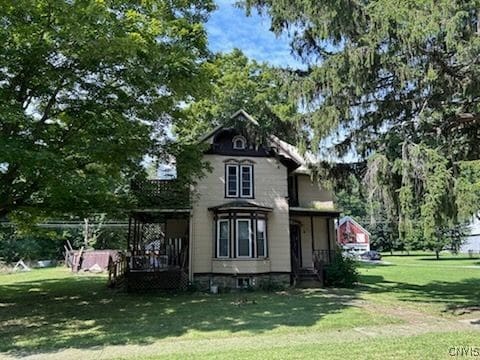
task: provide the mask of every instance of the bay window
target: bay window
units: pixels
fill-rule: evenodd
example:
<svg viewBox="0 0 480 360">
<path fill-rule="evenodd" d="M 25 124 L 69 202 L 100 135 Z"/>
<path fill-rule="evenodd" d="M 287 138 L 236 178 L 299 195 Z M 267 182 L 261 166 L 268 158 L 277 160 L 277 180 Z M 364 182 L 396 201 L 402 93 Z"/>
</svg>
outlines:
<svg viewBox="0 0 480 360">
<path fill-rule="evenodd" d="M 237 258 L 242 259 L 263 258 L 267 258 L 267 224 L 266 217 L 262 214 L 258 215 L 249 213 L 238 213 L 234 214 L 226 214 L 216 219 L 215 258 Z"/>
<path fill-rule="evenodd" d="M 257 256 L 260 257 L 265 257 L 266 255 L 266 221 L 262 219 L 258 219 L 260 220 L 257 220 L 256 235 L 257 247 Z"/>
<path fill-rule="evenodd" d="M 252 244 L 251 227 L 251 223 L 249 219 L 238 219 L 237 221 L 236 228 L 237 232 L 236 237 L 236 241 L 237 257 L 252 257 Z"/>
<path fill-rule="evenodd" d="M 228 219 L 224 219 L 217 222 L 217 257 L 229 257 L 230 239 L 230 222 Z"/>
</svg>

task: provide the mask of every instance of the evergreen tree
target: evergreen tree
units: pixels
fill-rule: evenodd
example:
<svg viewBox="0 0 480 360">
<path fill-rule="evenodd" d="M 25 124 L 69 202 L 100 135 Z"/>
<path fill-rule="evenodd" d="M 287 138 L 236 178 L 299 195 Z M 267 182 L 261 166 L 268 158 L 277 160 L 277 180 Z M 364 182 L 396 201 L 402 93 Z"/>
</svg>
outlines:
<svg viewBox="0 0 480 360">
<path fill-rule="evenodd" d="M 308 64 L 308 70 L 291 73 L 290 80 L 291 96 L 301 100 L 307 109 L 306 122 L 314 133 L 314 147 L 317 140 L 336 132 L 341 132 L 343 140 L 332 147 L 340 155 L 353 149 L 365 159 L 369 158 L 368 198 L 380 202 L 387 218 L 395 227 L 400 241 L 407 249 L 417 244 L 421 235 L 423 246 L 439 251 L 448 241 L 442 234 L 460 224 L 477 211 L 475 203 L 478 192 L 466 190 L 478 187 L 470 174 L 480 164 L 480 84 L 477 80 L 480 73 L 480 24 L 478 18 L 479 1 L 454 1 L 446 0 L 402 1 L 380 0 L 364 2 L 295 0 L 291 1 L 246 0 L 247 11 L 254 9 L 267 12 L 272 21 L 272 30 L 277 33 L 288 32 L 292 38 L 292 50 Z"/>
</svg>

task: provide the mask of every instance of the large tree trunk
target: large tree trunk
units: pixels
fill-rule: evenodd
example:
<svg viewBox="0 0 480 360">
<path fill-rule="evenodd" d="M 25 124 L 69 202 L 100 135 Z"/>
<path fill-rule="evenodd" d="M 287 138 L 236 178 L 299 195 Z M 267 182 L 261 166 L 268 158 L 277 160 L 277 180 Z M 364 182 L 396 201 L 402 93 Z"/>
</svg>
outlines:
<svg viewBox="0 0 480 360">
<path fill-rule="evenodd" d="M 435 250 L 436 259 L 439 260 L 439 250 Z"/>
</svg>

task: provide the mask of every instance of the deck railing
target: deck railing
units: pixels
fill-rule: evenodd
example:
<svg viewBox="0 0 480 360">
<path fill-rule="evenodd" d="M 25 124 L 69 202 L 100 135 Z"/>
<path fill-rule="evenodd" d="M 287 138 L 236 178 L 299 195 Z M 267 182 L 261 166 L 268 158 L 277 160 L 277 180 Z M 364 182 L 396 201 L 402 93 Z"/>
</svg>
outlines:
<svg viewBox="0 0 480 360">
<path fill-rule="evenodd" d="M 157 243 L 154 248 L 132 249 L 128 257 L 128 263 L 129 271 L 160 271 L 170 269 L 185 269 L 187 266 L 188 258 L 188 246 L 187 239 L 179 238 L 173 239 L 165 239 Z"/>
<path fill-rule="evenodd" d="M 131 182 L 131 191 L 138 200 L 140 206 L 153 206 L 163 208 L 175 209 L 186 208 L 190 207 L 190 189 L 188 185 L 178 180 L 135 180 Z"/>
<path fill-rule="evenodd" d="M 119 252 L 114 259 L 110 260 L 108 267 L 108 287 L 116 287 L 122 284 L 124 280 L 127 267 L 127 263 L 125 254 L 123 252 Z"/>
</svg>

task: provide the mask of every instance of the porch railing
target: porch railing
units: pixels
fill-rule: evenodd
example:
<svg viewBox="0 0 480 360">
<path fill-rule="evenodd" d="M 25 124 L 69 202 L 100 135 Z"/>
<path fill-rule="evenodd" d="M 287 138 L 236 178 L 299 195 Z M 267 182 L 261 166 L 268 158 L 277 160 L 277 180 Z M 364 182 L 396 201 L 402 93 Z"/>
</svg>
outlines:
<svg viewBox="0 0 480 360">
<path fill-rule="evenodd" d="M 128 257 L 128 267 L 130 271 L 161 271 L 175 268 L 178 269 L 186 269 L 188 261 L 188 244 L 187 239 L 181 238 L 176 238 L 174 239 L 165 239 L 157 244 L 154 248 L 148 249 L 132 249 Z"/>
<path fill-rule="evenodd" d="M 314 250 L 313 253 L 313 257 L 314 267 L 317 268 L 317 264 L 319 266 L 323 266 L 323 267 L 331 263 L 336 256 L 339 256 L 336 250 Z"/>
</svg>

